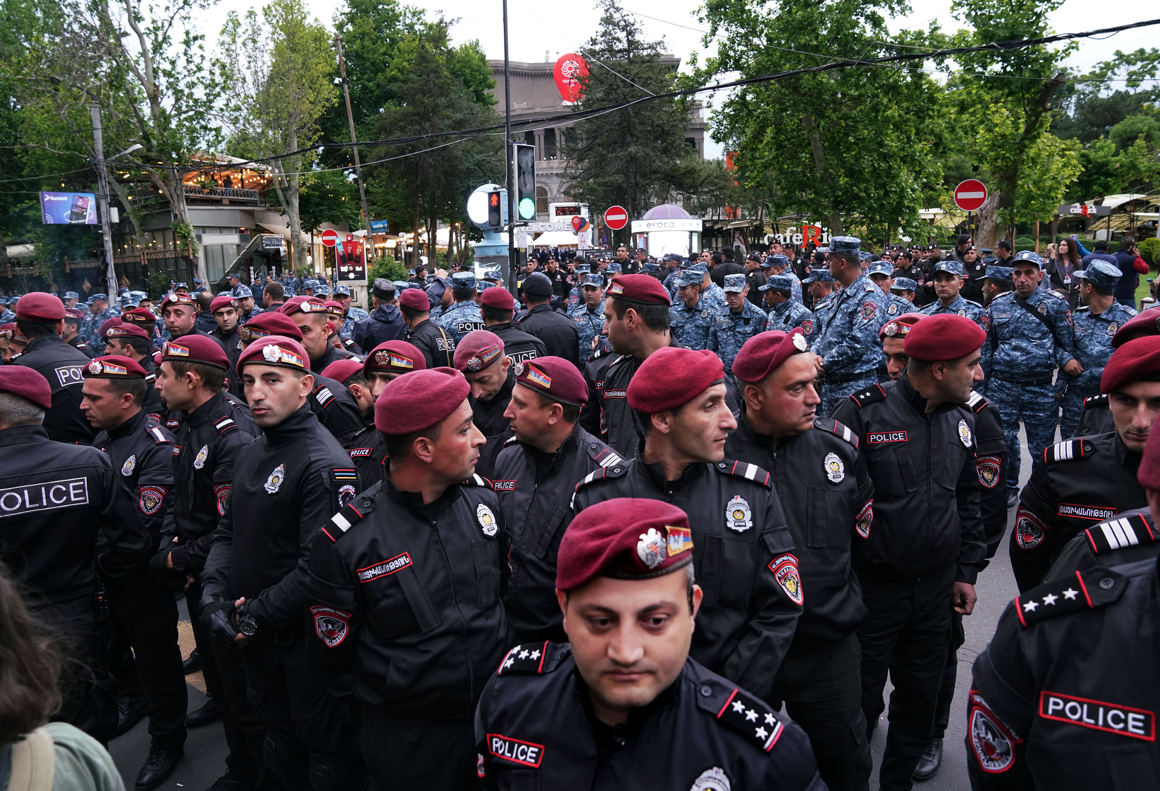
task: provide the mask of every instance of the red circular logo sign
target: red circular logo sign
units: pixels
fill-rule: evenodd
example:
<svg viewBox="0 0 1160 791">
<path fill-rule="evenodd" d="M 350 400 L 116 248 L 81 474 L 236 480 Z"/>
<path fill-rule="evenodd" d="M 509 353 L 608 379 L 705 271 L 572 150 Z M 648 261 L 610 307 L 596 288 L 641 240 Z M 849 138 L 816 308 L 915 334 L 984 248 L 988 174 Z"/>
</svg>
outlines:
<svg viewBox="0 0 1160 791">
<path fill-rule="evenodd" d="M 977 211 L 987 199 L 988 194 L 987 189 L 981 181 L 973 179 L 968 179 L 960 183 L 956 188 L 954 194 L 954 200 L 959 209 L 969 212 Z"/>
<path fill-rule="evenodd" d="M 339 240 L 339 236 L 336 231 L 327 229 L 321 233 L 321 240 L 324 245 L 331 248 L 335 247 Z"/>
<path fill-rule="evenodd" d="M 622 230 L 628 223 L 628 215 L 627 210 L 618 205 L 613 205 L 607 209 L 604 215 L 604 221 L 606 226 L 612 230 Z"/>
</svg>

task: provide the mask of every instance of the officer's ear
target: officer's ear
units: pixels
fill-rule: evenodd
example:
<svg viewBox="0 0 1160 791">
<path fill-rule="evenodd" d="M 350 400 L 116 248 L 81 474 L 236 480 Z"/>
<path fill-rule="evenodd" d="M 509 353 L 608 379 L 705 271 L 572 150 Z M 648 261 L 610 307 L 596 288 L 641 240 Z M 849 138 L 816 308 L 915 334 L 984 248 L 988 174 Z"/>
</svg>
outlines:
<svg viewBox="0 0 1160 791">
<path fill-rule="evenodd" d="M 761 411 L 764 399 L 764 393 L 758 385 L 751 383 L 744 383 L 743 396 L 746 406 L 749 411 L 757 412 Z"/>
<path fill-rule="evenodd" d="M 305 398 L 314 390 L 314 378 L 312 374 L 307 373 L 307 374 L 302 375 L 299 381 L 299 397 Z"/>
</svg>

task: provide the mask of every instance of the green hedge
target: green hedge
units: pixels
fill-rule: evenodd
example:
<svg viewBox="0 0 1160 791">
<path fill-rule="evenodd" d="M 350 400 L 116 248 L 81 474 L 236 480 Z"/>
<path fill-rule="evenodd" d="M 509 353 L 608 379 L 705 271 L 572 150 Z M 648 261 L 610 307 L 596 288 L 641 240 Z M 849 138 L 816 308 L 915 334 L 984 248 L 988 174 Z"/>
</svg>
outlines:
<svg viewBox="0 0 1160 791">
<path fill-rule="evenodd" d="M 1141 256 L 1151 267 L 1156 268 L 1160 263 L 1160 239 L 1156 238 L 1149 238 L 1139 242 L 1138 247 Z"/>
</svg>

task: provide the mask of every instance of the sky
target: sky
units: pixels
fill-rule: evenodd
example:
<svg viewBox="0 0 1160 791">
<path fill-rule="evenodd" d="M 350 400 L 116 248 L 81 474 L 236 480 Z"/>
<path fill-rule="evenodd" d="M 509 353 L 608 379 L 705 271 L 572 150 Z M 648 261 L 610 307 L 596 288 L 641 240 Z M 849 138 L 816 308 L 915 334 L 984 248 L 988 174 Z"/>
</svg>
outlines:
<svg viewBox="0 0 1160 791">
<path fill-rule="evenodd" d="M 554 61 L 559 55 L 579 49 L 596 29 L 600 15 L 597 7 L 582 4 L 540 3 L 533 0 L 508 0 L 510 57 L 512 61 Z M 664 39 L 667 51 L 685 60 L 691 52 L 702 50 L 702 26 L 696 15 L 702 0 L 620 0 L 623 8 L 636 14 L 648 39 Z M 451 32 L 457 44 L 477 38 L 490 59 L 503 58 L 502 0 L 410 0 L 410 4 L 426 8 L 433 16 L 440 12 L 447 18 L 459 20 Z M 1155 0 L 1068 0 L 1050 17 L 1055 32 L 1078 32 L 1158 17 Z M 1156 46 L 1160 28 L 1154 27 L 1123 32 L 1102 40 L 1082 39 L 1078 50 L 1068 59 L 1068 66 L 1081 72 L 1114 55 L 1115 50 L 1128 51 Z M 911 14 L 891 20 L 891 29 L 926 29 L 933 19 L 947 32 L 961 26 L 950 14 L 951 0 L 911 0 Z M 262 0 L 221 0 L 198 21 L 211 43 L 216 40 L 228 11 L 262 7 Z M 308 9 L 319 20 L 330 26 L 337 3 L 332 0 L 306 0 Z M 706 157 L 723 157 L 720 145 L 706 138 Z M 821 54 L 840 56 L 849 53 L 833 52 L 821 40 L 813 50 Z"/>
</svg>

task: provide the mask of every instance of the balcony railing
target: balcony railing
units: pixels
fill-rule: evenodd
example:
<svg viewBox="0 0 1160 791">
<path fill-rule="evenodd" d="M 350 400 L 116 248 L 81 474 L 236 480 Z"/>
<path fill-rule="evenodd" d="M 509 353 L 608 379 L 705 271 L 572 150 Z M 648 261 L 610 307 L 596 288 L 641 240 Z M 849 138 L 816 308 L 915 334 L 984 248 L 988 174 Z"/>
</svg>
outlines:
<svg viewBox="0 0 1160 791">
<path fill-rule="evenodd" d="M 186 184 L 184 190 L 187 198 L 200 198 L 226 200 L 253 203 L 260 203 L 262 194 L 257 190 L 233 188 L 212 188 Z"/>
</svg>

